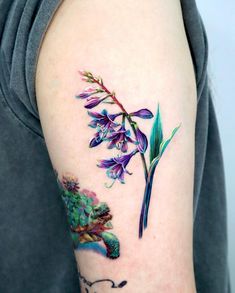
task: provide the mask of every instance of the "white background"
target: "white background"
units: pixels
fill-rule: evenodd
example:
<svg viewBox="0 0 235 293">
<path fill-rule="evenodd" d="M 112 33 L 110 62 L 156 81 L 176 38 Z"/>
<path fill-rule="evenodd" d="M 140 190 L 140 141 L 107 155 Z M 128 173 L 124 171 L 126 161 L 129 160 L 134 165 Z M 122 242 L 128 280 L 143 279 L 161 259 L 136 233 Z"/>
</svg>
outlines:
<svg viewBox="0 0 235 293">
<path fill-rule="evenodd" d="M 235 170 L 235 88 L 235 0 L 229 0 L 224 1 L 215 0 L 211 1 L 197 0 L 197 5 L 205 25 L 209 42 L 209 73 L 212 81 L 214 93 L 214 97 L 213 97 L 219 125 L 224 157 L 226 179 L 227 193 L 228 219 L 229 251 L 230 278 L 232 285 L 232 293 L 235 289 L 235 199 L 234 195 L 235 191 L 235 178 L 234 174 Z"/>
</svg>

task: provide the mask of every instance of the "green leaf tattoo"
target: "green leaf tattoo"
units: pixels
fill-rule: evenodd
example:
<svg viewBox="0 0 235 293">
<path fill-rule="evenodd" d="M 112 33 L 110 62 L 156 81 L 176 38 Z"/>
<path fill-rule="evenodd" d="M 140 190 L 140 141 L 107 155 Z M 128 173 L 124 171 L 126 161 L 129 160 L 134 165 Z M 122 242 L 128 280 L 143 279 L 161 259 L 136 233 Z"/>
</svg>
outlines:
<svg viewBox="0 0 235 293">
<path fill-rule="evenodd" d="M 160 143 L 158 154 L 151 161 L 148 174 L 148 178 L 146 184 L 144 193 L 144 197 L 141 210 L 141 214 L 139 224 L 139 237 L 141 238 L 143 234 L 143 229 L 147 229 L 148 219 L 148 215 L 150 202 L 152 189 L 152 185 L 155 171 L 158 164 L 164 152 L 176 133 L 180 127 L 180 125 L 173 130 L 171 135 L 169 139 L 165 140 L 166 141 L 162 140 L 161 145 Z"/>
<path fill-rule="evenodd" d="M 150 138 L 150 163 L 152 162 L 154 158 L 155 158 L 159 155 L 160 147 L 161 144 L 163 139 L 162 122 L 161 120 L 160 107 L 158 103 L 157 113 L 155 117 Z"/>
</svg>

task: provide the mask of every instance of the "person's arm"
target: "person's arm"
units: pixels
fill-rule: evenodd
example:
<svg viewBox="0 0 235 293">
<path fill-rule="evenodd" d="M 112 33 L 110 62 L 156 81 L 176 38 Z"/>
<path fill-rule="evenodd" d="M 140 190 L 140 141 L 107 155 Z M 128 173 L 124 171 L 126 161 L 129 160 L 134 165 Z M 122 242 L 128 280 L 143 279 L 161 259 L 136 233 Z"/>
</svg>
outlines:
<svg viewBox="0 0 235 293">
<path fill-rule="evenodd" d="M 120 285 L 120 292 L 168 292 L 195 292 L 192 249 L 193 216 L 194 138 L 196 103 L 196 90 L 193 66 L 182 20 L 180 1 L 138 0 L 89 0 L 85 1 L 67 0 L 62 5 L 54 17 L 42 44 L 37 68 L 36 89 L 39 113 L 49 153 L 54 167 L 57 172 L 62 195 L 66 208 L 74 242 L 83 292 L 109 292 L 116 291 L 111 287 Z M 173 138 L 167 142 L 174 129 Z"/>
</svg>

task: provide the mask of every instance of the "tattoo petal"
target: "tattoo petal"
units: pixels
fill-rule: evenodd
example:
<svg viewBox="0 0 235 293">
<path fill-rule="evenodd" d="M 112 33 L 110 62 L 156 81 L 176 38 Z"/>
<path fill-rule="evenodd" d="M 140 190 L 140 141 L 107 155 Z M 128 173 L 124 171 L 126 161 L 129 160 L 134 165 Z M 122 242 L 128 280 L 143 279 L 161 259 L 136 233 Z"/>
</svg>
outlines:
<svg viewBox="0 0 235 293">
<path fill-rule="evenodd" d="M 137 126 L 136 131 L 137 140 L 138 142 L 137 147 L 140 153 L 145 153 L 146 150 L 148 146 L 148 141 L 146 136 Z"/>
<path fill-rule="evenodd" d="M 130 130 L 126 130 L 124 125 L 122 125 L 119 129 L 113 132 L 112 132 L 108 135 L 107 136 L 107 140 L 109 140 L 108 148 L 111 149 L 115 147 L 123 152 L 127 152 L 128 148 L 128 142 L 132 143 L 136 143 L 131 137 L 131 135 Z"/>
<path fill-rule="evenodd" d="M 143 109 L 141 109 L 137 111 L 133 112 L 128 115 L 133 116 L 139 117 L 145 119 L 149 119 L 153 118 L 154 115 L 153 114 L 151 111 L 145 108 Z"/>
<path fill-rule="evenodd" d="M 126 173 L 130 175 L 132 174 L 126 169 L 126 167 L 130 160 L 138 151 L 136 148 L 135 150 L 130 153 L 126 155 L 116 157 L 109 159 L 101 160 L 99 164 L 97 166 L 101 168 L 107 169 L 106 173 L 108 177 L 115 180 L 118 179 L 121 183 L 125 183 L 124 180 L 124 174 Z"/>
</svg>

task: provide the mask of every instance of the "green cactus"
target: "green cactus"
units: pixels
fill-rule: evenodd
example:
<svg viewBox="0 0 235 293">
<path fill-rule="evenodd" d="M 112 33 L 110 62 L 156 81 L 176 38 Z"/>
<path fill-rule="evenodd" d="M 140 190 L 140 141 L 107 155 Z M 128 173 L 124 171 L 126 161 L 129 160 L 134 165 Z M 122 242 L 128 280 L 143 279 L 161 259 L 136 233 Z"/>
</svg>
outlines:
<svg viewBox="0 0 235 293">
<path fill-rule="evenodd" d="M 110 214 L 110 210 L 107 204 L 98 200 L 95 193 L 85 189 L 81 190 L 78 185 L 77 179 L 71 175 L 63 176 L 63 181 L 58 183 L 62 192 L 62 196 L 66 209 L 72 237 L 75 249 L 84 243 L 94 242 L 98 242 L 102 241 L 106 249 L 106 256 L 112 260 L 120 256 L 120 246 L 118 238 L 112 233 L 106 231 L 113 228 L 111 223 L 112 215 Z"/>
</svg>

